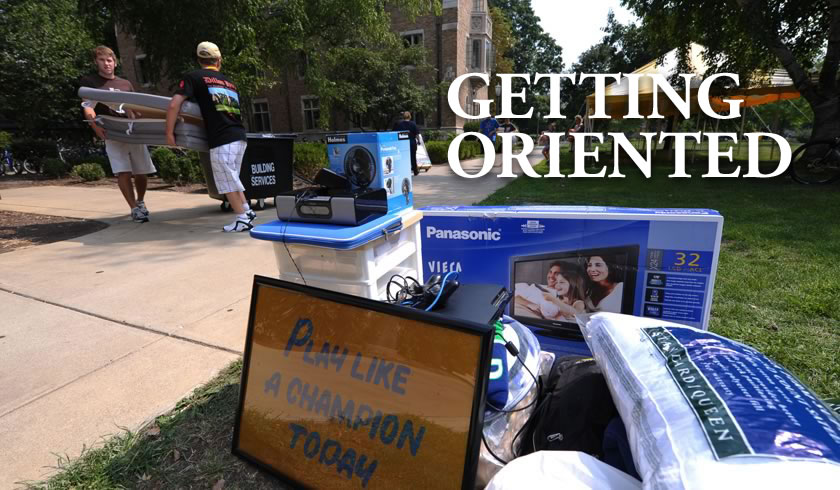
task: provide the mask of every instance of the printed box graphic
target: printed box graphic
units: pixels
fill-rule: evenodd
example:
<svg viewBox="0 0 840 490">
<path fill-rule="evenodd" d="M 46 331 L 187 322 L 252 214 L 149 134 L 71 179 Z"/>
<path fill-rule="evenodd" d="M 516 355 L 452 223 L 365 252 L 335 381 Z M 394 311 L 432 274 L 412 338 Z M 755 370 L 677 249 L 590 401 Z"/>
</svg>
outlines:
<svg viewBox="0 0 840 490">
<path fill-rule="evenodd" d="M 434 206 L 423 209 L 422 234 L 424 277 L 456 271 L 462 283 L 494 283 L 506 286 L 515 295 L 507 313 L 528 326 L 576 334 L 575 313 L 607 311 L 665 319 L 700 328 L 707 328 L 724 218 L 717 211 L 700 209 L 649 209 L 576 206 L 472 207 Z"/>
</svg>

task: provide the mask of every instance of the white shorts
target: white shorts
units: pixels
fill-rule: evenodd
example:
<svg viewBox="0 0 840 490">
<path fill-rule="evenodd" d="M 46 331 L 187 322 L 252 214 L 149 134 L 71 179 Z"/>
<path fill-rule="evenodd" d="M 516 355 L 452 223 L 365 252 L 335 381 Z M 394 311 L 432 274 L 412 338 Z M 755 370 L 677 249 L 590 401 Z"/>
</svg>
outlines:
<svg viewBox="0 0 840 490">
<path fill-rule="evenodd" d="M 126 143 L 112 140 L 106 140 L 106 150 L 112 170 L 115 175 L 121 173 L 129 172 L 135 175 L 143 175 L 156 173 L 156 169 L 153 164 L 146 145 Z"/>
<path fill-rule="evenodd" d="M 237 141 L 210 149 L 210 158 L 213 175 L 217 190 L 221 194 L 245 190 L 239 178 L 240 170 L 245 150 L 247 145 L 246 141 Z"/>
</svg>

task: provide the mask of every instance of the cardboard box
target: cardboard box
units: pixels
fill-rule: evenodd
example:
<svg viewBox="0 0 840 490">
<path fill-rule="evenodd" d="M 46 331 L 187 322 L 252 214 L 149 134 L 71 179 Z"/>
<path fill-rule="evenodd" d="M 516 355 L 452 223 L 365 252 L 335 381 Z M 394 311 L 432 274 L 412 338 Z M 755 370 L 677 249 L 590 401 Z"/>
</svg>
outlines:
<svg viewBox="0 0 840 490">
<path fill-rule="evenodd" d="M 461 282 L 497 283 L 508 287 L 514 295 L 508 313 L 526 325 L 569 333 L 579 332 L 573 318 L 575 312 L 610 311 L 662 319 L 707 329 L 724 218 L 717 211 L 701 209 L 647 209 L 582 206 L 468 207 L 434 206 L 423 209 L 422 244 L 424 277 L 456 271 Z"/>
</svg>

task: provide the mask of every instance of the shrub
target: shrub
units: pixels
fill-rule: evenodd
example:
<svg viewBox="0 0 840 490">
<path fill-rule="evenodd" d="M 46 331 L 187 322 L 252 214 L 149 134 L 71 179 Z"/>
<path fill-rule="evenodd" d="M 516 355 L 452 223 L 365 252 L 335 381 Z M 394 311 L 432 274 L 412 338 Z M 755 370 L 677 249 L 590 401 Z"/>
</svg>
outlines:
<svg viewBox="0 0 840 490">
<path fill-rule="evenodd" d="M 436 164 L 441 163 L 445 163 L 448 159 L 447 155 L 449 146 L 449 141 L 431 141 L 425 145 L 431 162 Z"/>
<path fill-rule="evenodd" d="M 73 167 L 71 174 L 72 176 L 80 178 L 85 181 L 94 181 L 99 180 L 105 177 L 105 174 L 101 166 L 97 163 L 85 163 Z"/>
<path fill-rule="evenodd" d="M 423 132 L 424 143 L 427 143 L 431 141 L 445 141 L 450 139 L 453 137 L 452 133 L 448 131 L 436 130 L 427 130 Z"/>
<path fill-rule="evenodd" d="M 53 178 L 60 178 L 66 176 L 71 169 L 71 166 L 57 158 L 47 158 L 42 161 L 42 171 L 44 175 Z"/>
<path fill-rule="evenodd" d="M 73 159 L 77 161 L 75 162 L 68 160 L 69 165 L 71 168 L 74 164 L 83 163 L 95 163 L 99 165 L 102 169 L 105 175 L 109 177 L 113 176 L 113 172 L 108 157 L 105 155 L 100 155 L 90 155 L 86 157 Z"/>
<path fill-rule="evenodd" d="M 157 169 L 157 173 L 165 182 L 176 185 L 183 185 L 189 183 L 202 183 L 205 179 L 202 171 L 198 153 L 194 151 L 190 151 L 182 155 L 177 154 L 167 147 L 157 147 L 150 153 L 154 164 Z"/>
<path fill-rule="evenodd" d="M 156 147 L 151 153 L 151 157 L 157 170 L 157 174 L 166 182 L 173 183 L 179 179 L 180 171 L 175 153 L 167 147 Z"/>
<path fill-rule="evenodd" d="M 2 149 L 10 146 L 12 142 L 12 138 L 10 134 L 8 132 L 0 131 L 0 149 Z"/>
<path fill-rule="evenodd" d="M 327 155 L 326 145 L 322 143 L 310 142 L 305 143 L 295 143 L 294 148 L 294 163 L 293 167 L 297 174 L 307 179 L 312 179 L 317 173 L 319 169 L 325 168 L 330 164 Z"/>
<path fill-rule="evenodd" d="M 463 128 L 463 132 L 480 132 L 480 122 L 476 120 L 471 120 L 466 122 L 465 121 Z"/>
</svg>

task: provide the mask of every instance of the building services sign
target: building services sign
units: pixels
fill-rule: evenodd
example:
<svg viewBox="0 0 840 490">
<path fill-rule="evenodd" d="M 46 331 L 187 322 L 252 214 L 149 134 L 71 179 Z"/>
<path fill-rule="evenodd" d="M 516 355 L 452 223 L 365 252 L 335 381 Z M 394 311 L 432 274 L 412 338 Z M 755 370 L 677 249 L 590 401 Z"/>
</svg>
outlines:
<svg viewBox="0 0 840 490">
<path fill-rule="evenodd" d="M 254 285 L 233 446 L 234 453 L 265 468 L 292 484 L 320 488 L 394 488 L 399 487 L 472 488 L 476 469 L 492 334 L 489 326 L 452 321 L 427 313 L 257 276 Z"/>
</svg>

